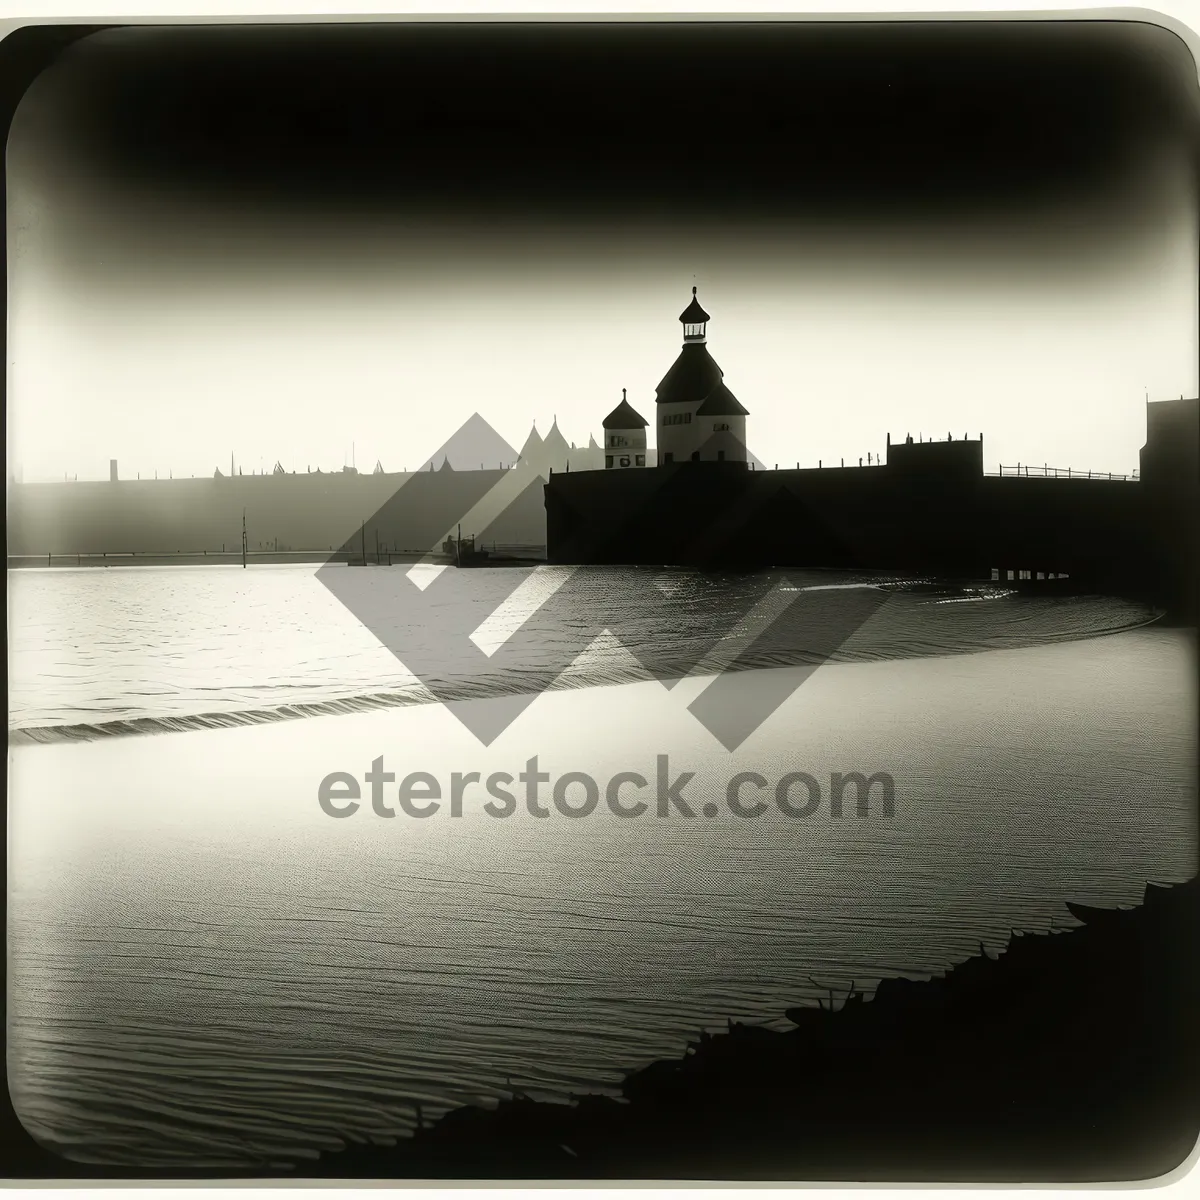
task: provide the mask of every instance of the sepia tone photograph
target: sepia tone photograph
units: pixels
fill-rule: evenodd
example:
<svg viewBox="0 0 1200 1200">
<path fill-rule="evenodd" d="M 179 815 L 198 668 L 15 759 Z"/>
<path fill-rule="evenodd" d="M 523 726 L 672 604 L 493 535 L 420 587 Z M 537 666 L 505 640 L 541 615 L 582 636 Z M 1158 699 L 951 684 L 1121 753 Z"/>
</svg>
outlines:
<svg viewBox="0 0 1200 1200">
<path fill-rule="evenodd" d="M 1200 1137 L 1196 643 L 1200 513 L 1200 81 L 1180 34 L 1147 20 L 718 20 L 697 19 L 29 26 L 5 37 L 7 694 L 6 1058 L 0 1149 L 6 1180 L 527 1180 L 1059 1184 L 1147 1181 L 1179 1169 Z"/>
</svg>

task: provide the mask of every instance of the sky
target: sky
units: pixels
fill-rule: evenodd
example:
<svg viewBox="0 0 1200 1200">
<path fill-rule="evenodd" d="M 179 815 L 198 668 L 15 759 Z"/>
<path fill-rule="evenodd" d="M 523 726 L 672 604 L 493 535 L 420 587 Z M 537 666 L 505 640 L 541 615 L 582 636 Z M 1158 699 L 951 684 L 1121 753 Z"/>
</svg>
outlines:
<svg viewBox="0 0 1200 1200">
<path fill-rule="evenodd" d="M 748 412 L 748 445 L 763 463 L 809 466 L 883 452 L 886 437 L 984 435 L 986 469 L 1018 463 L 1130 472 L 1145 435 L 1144 401 L 1197 394 L 1198 227 L 1194 152 L 1196 69 L 1174 36 L 1142 24 L 1091 38 L 934 33 L 786 31 L 769 39 L 646 31 L 636 37 L 395 30 L 354 36 L 112 31 L 77 41 L 29 88 L 14 117 L 7 153 L 9 257 L 8 466 L 27 479 L 106 478 L 111 457 L 124 475 L 210 475 L 234 456 L 242 469 L 415 467 L 476 411 L 516 447 L 534 423 L 584 445 L 622 395 L 652 420 L 655 388 L 680 350 L 680 314 L 694 285 L 711 317 L 708 347 Z"/>
</svg>

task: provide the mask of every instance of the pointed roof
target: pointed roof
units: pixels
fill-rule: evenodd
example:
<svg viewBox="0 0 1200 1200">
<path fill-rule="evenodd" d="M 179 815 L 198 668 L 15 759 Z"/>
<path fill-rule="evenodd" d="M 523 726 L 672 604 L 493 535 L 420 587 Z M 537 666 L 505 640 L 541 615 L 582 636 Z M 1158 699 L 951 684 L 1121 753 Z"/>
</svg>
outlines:
<svg viewBox="0 0 1200 1200">
<path fill-rule="evenodd" d="M 544 440 L 543 445 L 548 449 L 556 452 L 562 450 L 569 448 L 565 438 L 559 429 L 555 418 L 551 428 Z"/>
<path fill-rule="evenodd" d="M 681 314 L 679 319 L 682 324 L 697 324 L 706 322 L 711 319 L 709 315 L 699 303 L 696 294 L 698 289 L 693 285 L 692 294 L 692 299 L 689 305 Z"/>
<path fill-rule="evenodd" d="M 629 430 L 647 427 L 648 423 L 628 402 L 626 389 L 622 388 L 622 402 L 603 419 L 602 426 L 605 430 L 612 429 Z"/>
<path fill-rule="evenodd" d="M 475 470 L 482 461 L 488 466 L 511 463 L 518 453 L 508 443 L 495 432 L 479 413 L 475 412 L 461 425 L 457 431 L 416 469 L 420 471 L 436 469 L 445 459 L 449 459 L 453 468 L 456 463 L 458 470 Z"/>
<path fill-rule="evenodd" d="M 656 390 L 658 403 L 699 403 L 722 381 L 723 372 L 710 355 L 705 344 L 697 341 L 685 344 L 675 362 L 659 384 Z"/>
<path fill-rule="evenodd" d="M 455 470 L 451 464 L 448 456 L 444 458 L 441 466 L 437 468 L 438 472 L 452 472 Z"/>
<path fill-rule="evenodd" d="M 377 459 L 377 462 L 372 473 L 377 475 L 385 473 L 380 460 Z"/>
<path fill-rule="evenodd" d="M 535 422 L 521 449 L 519 457 L 523 459 L 527 459 L 532 455 L 541 451 L 544 444 L 541 436 L 536 429 L 536 424 Z"/>
<path fill-rule="evenodd" d="M 697 410 L 696 416 L 747 416 L 748 412 L 722 380 L 706 397 Z"/>
</svg>

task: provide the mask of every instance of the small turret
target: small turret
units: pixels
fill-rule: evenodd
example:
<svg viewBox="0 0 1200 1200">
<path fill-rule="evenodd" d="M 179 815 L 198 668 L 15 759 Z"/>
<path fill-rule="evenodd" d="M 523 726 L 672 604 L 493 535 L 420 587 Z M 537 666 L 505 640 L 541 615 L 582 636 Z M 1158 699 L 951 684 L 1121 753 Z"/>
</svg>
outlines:
<svg viewBox="0 0 1200 1200">
<path fill-rule="evenodd" d="M 648 423 L 627 401 L 627 390 L 622 388 L 622 402 L 603 420 L 606 469 L 637 467 L 644 467 L 646 463 L 646 430 Z"/>
</svg>

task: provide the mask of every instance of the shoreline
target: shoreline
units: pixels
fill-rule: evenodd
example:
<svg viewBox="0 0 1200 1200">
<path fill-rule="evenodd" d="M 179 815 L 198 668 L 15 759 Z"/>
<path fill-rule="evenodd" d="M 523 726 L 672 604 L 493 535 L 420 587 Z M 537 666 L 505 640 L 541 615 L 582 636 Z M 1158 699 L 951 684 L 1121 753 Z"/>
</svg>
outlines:
<svg viewBox="0 0 1200 1200">
<path fill-rule="evenodd" d="M 14 570 L 93 567 L 97 568 L 157 566 L 244 566 L 241 550 L 221 551 L 50 553 L 43 555 L 7 555 L 7 569 Z M 455 564 L 454 556 L 444 552 L 388 551 L 368 552 L 364 561 L 363 552 L 356 550 L 313 550 L 246 551 L 245 562 L 246 566 L 299 565 L 405 566 L 420 563 L 449 566 Z M 504 546 L 504 551 L 488 552 L 493 565 L 528 566 L 545 564 L 544 546 Z"/>
<path fill-rule="evenodd" d="M 586 1094 L 565 1105 L 530 1100 L 517 1093 L 494 1108 L 458 1107 L 393 1148 L 350 1147 L 300 1169 L 307 1176 L 470 1178 L 635 1178 L 1077 1183 L 1154 1178 L 1178 1166 L 1193 1149 L 1200 1129 L 1200 978 L 1193 952 L 1200 925 L 1200 877 L 1175 886 L 1148 884 L 1140 907 L 1111 909 L 1067 904 L 1082 926 L 1060 933 L 1018 933 L 994 959 L 985 951 L 927 980 L 884 978 L 868 1001 L 860 992 L 785 1011 L 794 1028 L 784 1031 L 730 1022 L 725 1033 L 700 1035 L 679 1059 L 658 1061 L 626 1075 L 620 1100 Z"/>
<path fill-rule="evenodd" d="M 869 1001 L 859 992 L 786 1011 L 791 1030 L 730 1022 L 725 1033 L 701 1034 L 678 1059 L 662 1059 L 626 1075 L 619 1098 L 584 1094 L 567 1104 L 530 1100 L 518 1092 L 494 1107 L 458 1107 L 392 1146 L 352 1144 L 286 1171 L 277 1169 L 160 1171 L 70 1162 L 31 1139 L 7 1103 L 0 1119 L 16 1178 L 182 1179 L 711 1179 L 958 1183 L 1088 1183 L 1153 1179 L 1174 1169 L 1192 1152 L 1199 1129 L 1200 977 L 1193 949 L 1200 926 L 1200 877 L 1175 885 L 1147 884 L 1142 905 L 1124 909 L 1067 905 L 1081 926 L 1060 933 L 1019 933 L 994 957 L 982 952 L 927 980 L 885 978 Z"/>
</svg>

